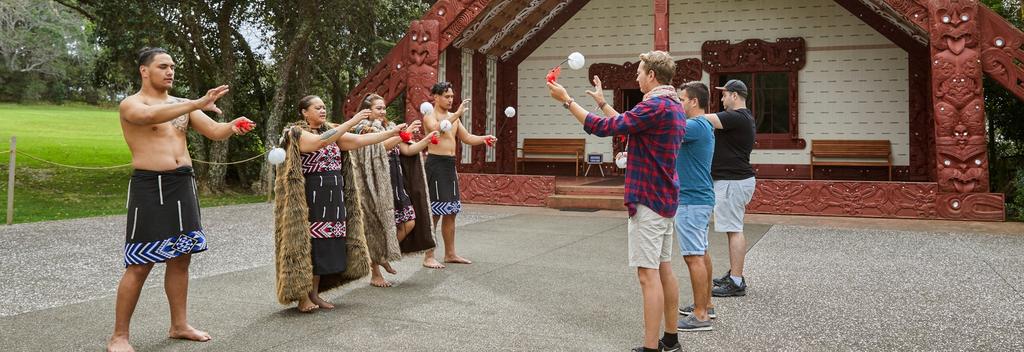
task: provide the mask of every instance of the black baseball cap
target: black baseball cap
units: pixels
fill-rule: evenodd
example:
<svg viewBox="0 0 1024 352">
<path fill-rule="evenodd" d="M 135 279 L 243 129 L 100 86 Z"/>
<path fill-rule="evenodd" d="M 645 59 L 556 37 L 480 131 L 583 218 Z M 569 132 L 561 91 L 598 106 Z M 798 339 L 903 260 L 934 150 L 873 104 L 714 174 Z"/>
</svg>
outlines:
<svg viewBox="0 0 1024 352">
<path fill-rule="evenodd" d="M 746 84 L 740 80 L 736 79 L 733 79 L 726 82 L 724 86 L 720 87 L 716 87 L 716 89 L 726 91 L 735 92 L 739 94 L 744 97 L 748 97 L 748 90 Z"/>
</svg>

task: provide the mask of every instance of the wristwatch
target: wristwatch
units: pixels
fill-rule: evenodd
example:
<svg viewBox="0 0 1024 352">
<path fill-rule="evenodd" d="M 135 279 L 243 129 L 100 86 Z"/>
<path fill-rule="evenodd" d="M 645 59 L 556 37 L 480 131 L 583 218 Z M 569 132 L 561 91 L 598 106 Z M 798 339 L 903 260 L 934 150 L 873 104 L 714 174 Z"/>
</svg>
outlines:
<svg viewBox="0 0 1024 352">
<path fill-rule="evenodd" d="M 607 103 L 605 102 L 601 102 L 598 106 L 599 110 L 603 110 L 603 107 L 607 105 Z"/>
<path fill-rule="evenodd" d="M 574 103 L 574 99 L 572 99 L 570 98 L 569 100 L 562 104 L 565 109 L 569 109 L 571 104 Z"/>
</svg>

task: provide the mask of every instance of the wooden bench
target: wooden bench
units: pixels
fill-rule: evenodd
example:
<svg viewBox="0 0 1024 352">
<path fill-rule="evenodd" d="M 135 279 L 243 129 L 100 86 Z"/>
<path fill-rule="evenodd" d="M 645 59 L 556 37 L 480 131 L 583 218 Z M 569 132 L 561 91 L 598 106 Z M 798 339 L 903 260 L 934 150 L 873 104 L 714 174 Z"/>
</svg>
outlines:
<svg viewBox="0 0 1024 352">
<path fill-rule="evenodd" d="M 523 140 L 522 147 L 516 149 L 518 152 L 516 156 L 515 173 L 518 173 L 519 163 L 527 161 L 554 162 L 575 162 L 575 172 L 578 177 L 585 152 L 586 139 L 552 139 L 528 138 Z M 567 157 L 552 157 L 552 155 L 563 155 Z"/>
<path fill-rule="evenodd" d="M 812 140 L 811 153 L 811 179 L 814 180 L 814 167 L 827 166 L 888 166 L 888 179 L 892 181 L 892 159 L 891 142 L 887 140 Z M 857 160 L 838 161 L 834 159 L 859 159 Z M 825 158 L 829 161 L 818 161 L 817 158 Z"/>
</svg>

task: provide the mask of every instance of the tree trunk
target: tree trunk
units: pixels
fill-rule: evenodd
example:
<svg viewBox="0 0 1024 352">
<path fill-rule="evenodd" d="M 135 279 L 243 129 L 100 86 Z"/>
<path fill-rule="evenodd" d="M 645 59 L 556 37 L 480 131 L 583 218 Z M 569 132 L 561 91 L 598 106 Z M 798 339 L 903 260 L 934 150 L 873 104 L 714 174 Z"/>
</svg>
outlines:
<svg viewBox="0 0 1024 352">
<path fill-rule="evenodd" d="M 277 70 L 278 86 L 275 91 L 271 111 L 267 119 L 264 143 L 267 147 L 277 146 L 282 127 L 282 122 L 288 89 L 294 69 L 301 56 L 305 54 L 312 26 L 310 22 L 315 19 L 299 17 L 303 19 L 285 58 Z M 272 183 L 274 176 L 274 166 L 268 163 L 262 163 L 261 174 L 260 192 L 269 194 L 273 188 Z"/>
<path fill-rule="evenodd" d="M 219 81 L 232 86 L 236 83 L 234 50 L 232 40 L 231 18 L 236 6 L 235 1 L 228 1 L 223 4 L 217 20 L 218 34 L 218 47 L 220 54 L 220 70 L 218 71 Z M 209 169 L 207 187 L 213 193 L 222 193 L 225 189 L 225 177 L 228 165 L 211 164 Z M 216 163 L 224 163 L 228 161 L 229 147 L 229 140 L 213 141 L 210 146 L 209 161 Z M 233 92 L 218 100 L 218 105 L 224 113 L 213 118 L 219 122 L 224 122 L 233 116 Z"/>
<path fill-rule="evenodd" d="M 331 98 L 332 104 L 331 111 L 331 115 L 336 122 L 344 121 L 346 118 L 343 114 L 344 108 L 344 104 L 347 93 L 346 87 L 342 84 L 341 73 L 330 74 L 331 92 Z"/>
</svg>

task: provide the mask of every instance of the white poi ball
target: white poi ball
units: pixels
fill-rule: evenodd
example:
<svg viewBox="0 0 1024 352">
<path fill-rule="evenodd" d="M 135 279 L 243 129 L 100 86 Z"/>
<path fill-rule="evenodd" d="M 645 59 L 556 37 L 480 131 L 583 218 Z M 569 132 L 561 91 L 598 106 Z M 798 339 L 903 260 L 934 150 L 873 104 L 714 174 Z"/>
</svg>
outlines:
<svg viewBox="0 0 1024 352">
<path fill-rule="evenodd" d="M 568 65 L 574 70 L 578 70 L 582 68 L 585 64 L 585 57 L 581 53 L 577 52 L 572 52 L 568 57 Z"/>
<path fill-rule="evenodd" d="M 621 157 L 623 158 L 616 159 L 615 163 L 619 169 L 626 168 L 627 162 L 627 158 L 625 157 Z"/>
<path fill-rule="evenodd" d="M 281 148 L 277 147 L 272 149 L 268 154 L 267 159 L 271 164 L 276 165 L 283 163 L 285 161 L 286 155 L 285 150 Z"/>
<path fill-rule="evenodd" d="M 504 110 L 504 113 L 507 118 L 511 118 L 515 116 L 516 114 L 516 109 L 510 106 Z"/>
<path fill-rule="evenodd" d="M 423 102 L 420 106 L 420 111 L 422 115 L 426 115 L 432 113 L 434 108 L 430 102 Z"/>
<path fill-rule="evenodd" d="M 441 132 L 447 132 L 451 130 L 452 126 L 451 122 L 447 120 L 442 120 L 440 123 L 440 128 Z"/>
</svg>

